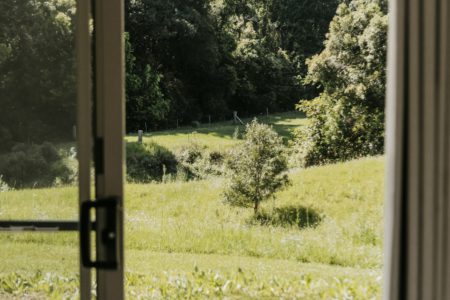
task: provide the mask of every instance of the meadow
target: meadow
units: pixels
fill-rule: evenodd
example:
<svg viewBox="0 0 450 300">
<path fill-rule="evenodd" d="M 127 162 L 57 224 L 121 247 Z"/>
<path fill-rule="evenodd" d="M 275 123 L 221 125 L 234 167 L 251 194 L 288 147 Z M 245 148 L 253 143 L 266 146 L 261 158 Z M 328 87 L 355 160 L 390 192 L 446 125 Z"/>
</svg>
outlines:
<svg viewBox="0 0 450 300">
<path fill-rule="evenodd" d="M 239 141 L 233 137 L 236 132 L 242 134 L 246 127 L 239 123 L 234 125 L 232 121 L 224 121 L 210 124 L 201 124 L 198 128 L 184 127 L 177 129 L 145 133 L 143 139 L 144 143 L 154 142 L 171 150 L 175 151 L 189 143 L 195 142 L 212 150 L 221 150 L 232 147 Z M 273 114 L 268 116 L 263 115 L 254 117 L 260 122 L 272 125 L 275 130 L 286 140 L 291 138 L 295 129 L 306 124 L 307 120 L 301 112 L 288 112 L 286 113 Z M 130 133 L 126 138 L 127 141 L 133 142 L 137 141 L 137 135 Z M 242 121 L 246 123 L 252 120 L 252 118 L 243 118 Z"/>
<path fill-rule="evenodd" d="M 229 207 L 222 199 L 223 179 L 217 178 L 196 181 L 141 184 L 127 184 L 125 197 L 126 291 L 128 299 L 208 299 L 212 298 L 247 299 L 379 299 L 381 294 L 381 281 L 383 226 L 383 193 L 384 157 L 370 157 L 342 163 L 311 168 L 290 170 L 291 186 L 277 193 L 274 200 L 263 203 L 263 218 L 255 218 L 252 209 Z M 76 298 L 78 291 L 78 236 L 74 233 L 0 233 L 0 299 Z M 19 190 L 0 193 L 0 219 L 77 219 L 77 188 L 69 187 Z M 196 140 L 214 147 L 229 147 L 238 142 L 232 136 L 236 127 L 228 123 L 192 129 L 146 134 L 145 142 L 152 140 L 175 149 L 183 144 L 193 134 Z M 305 120 L 294 115 L 281 115 L 268 122 L 287 139 L 294 128 L 303 124 Z"/>
</svg>

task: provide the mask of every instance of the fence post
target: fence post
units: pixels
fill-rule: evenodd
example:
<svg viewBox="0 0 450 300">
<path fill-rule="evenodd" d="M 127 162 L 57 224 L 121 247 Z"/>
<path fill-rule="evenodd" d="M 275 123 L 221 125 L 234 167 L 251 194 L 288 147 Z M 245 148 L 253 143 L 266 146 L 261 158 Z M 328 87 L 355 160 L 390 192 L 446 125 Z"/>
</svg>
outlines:
<svg viewBox="0 0 450 300">
<path fill-rule="evenodd" d="M 142 144 L 143 140 L 143 130 L 138 130 L 138 143 L 141 144 Z"/>
</svg>

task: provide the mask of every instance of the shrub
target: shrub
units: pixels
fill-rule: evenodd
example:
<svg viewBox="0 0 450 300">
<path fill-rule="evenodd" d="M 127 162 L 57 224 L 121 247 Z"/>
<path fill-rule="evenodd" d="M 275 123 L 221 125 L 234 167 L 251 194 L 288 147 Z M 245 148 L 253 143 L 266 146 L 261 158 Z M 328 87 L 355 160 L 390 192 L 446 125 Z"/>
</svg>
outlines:
<svg viewBox="0 0 450 300">
<path fill-rule="evenodd" d="M 158 181 L 162 181 L 163 177 L 168 174 L 176 174 L 177 168 L 177 161 L 174 155 L 171 151 L 153 142 L 145 144 L 133 143 L 127 143 L 126 148 L 127 180 L 131 181 L 148 183 L 146 182 Z"/>
<path fill-rule="evenodd" d="M 51 186 L 57 181 L 64 183 L 70 183 L 72 173 L 70 169 L 63 158 L 52 144 L 46 142 L 41 145 L 35 145 L 17 144 L 12 148 L 11 152 L 0 155 L 0 172 L 3 176 L 3 180 L 8 186 L 17 188 L 40 187 L 46 187 Z"/>
<path fill-rule="evenodd" d="M 179 176 L 180 176 L 186 180 L 195 179 L 204 179 L 210 176 L 217 176 L 223 174 L 223 167 L 225 155 L 218 151 L 213 151 L 209 152 L 206 146 L 203 146 L 192 142 L 181 149 L 177 155 Z"/>
<path fill-rule="evenodd" d="M 202 161 L 202 166 L 201 168 L 203 172 L 206 176 L 204 177 L 213 176 L 218 176 L 223 175 L 224 171 L 224 164 L 226 156 L 227 155 L 222 152 L 216 151 L 209 151 L 211 152 L 207 152 Z"/>
<path fill-rule="evenodd" d="M 259 208 L 260 202 L 271 198 L 275 192 L 287 185 L 289 182 L 287 172 L 287 160 L 284 147 L 282 140 L 272 128 L 264 124 L 260 124 L 254 119 L 246 128 L 243 143 L 233 150 L 227 162 L 227 170 L 228 184 L 225 190 L 224 194 L 226 202 L 235 205 L 247 207 L 253 206 L 256 214 Z"/>
<path fill-rule="evenodd" d="M 241 139 L 240 127 L 238 126 L 236 126 L 234 130 L 232 138 L 234 139 L 232 140 L 236 140 Z"/>
<path fill-rule="evenodd" d="M 0 192 L 5 192 L 10 190 L 11 189 L 7 183 L 3 181 L 3 177 L 4 176 L 0 175 Z"/>
</svg>

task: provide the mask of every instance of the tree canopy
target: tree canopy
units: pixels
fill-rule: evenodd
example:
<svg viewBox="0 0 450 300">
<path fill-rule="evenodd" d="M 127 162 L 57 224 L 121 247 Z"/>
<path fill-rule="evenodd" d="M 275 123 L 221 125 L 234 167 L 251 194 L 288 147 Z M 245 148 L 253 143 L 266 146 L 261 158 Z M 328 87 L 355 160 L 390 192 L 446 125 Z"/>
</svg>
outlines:
<svg viewBox="0 0 450 300">
<path fill-rule="evenodd" d="M 2 114 L 0 121 L 0 134 L 2 141 L 0 145 L 0 151 L 10 149 L 14 143 L 21 142 L 33 143 L 45 140 L 64 139 L 72 136 L 72 127 L 75 123 L 76 100 L 75 61 L 74 27 L 75 1 L 69 0 L 28 1 L 24 0 L 0 1 L 0 110 Z"/>
<path fill-rule="evenodd" d="M 128 0 L 126 4 L 126 85 L 127 131 L 163 129 L 201 121 L 230 119 L 233 111 L 238 111 L 240 116 L 249 116 L 264 113 L 292 110 L 299 99 L 313 99 L 301 102 L 300 109 L 306 112 L 310 122 L 299 134 L 299 145 L 306 165 L 382 153 L 384 129 L 384 98 L 387 9 L 386 0 L 317 0 Z M 72 135 L 72 127 L 75 122 L 75 81 L 74 24 L 75 0 L 12 0 L 0 2 L 0 108 L 4 113 L 0 119 L 1 151 L 8 151 L 14 144 L 69 140 Z"/>
<path fill-rule="evenodd" d="M 267 108 L 272 112 L 291 110 L 299 99 L 315 95 L 315 90 L 300 83 L 299 79 L 306 75 L 305 58 L 321 50 L 328 24 L 334 14 L 339 0 L 277 0 L 128 0 L 126 4 L 126 85 L 127 131 L 168 128 L 197 121 L 230 119 L 233 111 L 238 110 L 240 117 L 265 113 Z M 65 140 L 71 137 L 75 118 L 75 90 L 74 16 L 76 9 L 74 0 L 13 0 L 0 2 L 0 110 L 9 112 L 0 119 L 0 129 L 3 139 L 2 147 L 8 149 L 18 142 L 30 143 L 45 140 Z"/>
<path fill-rule="evenodd" d="M 136 0 L 127 2 L 127 12 L 126 29 L 129 35 L 129 44 L 127 57 L 128 75 L 149 78 L 152 83 L 146 87 L 137 85 L 135 81 L 127 80 L 127 110 L 133 113 L 127 117 L 127 130 L 132 131 L 145 128 L 145 123 L 151 128 L 173 127 L 177 124 L 188 124 L 193 121 L 206 121 L 210 115 L 215 120 L 229 119 L 235 109 L 242 116 L 264 113 L 268 108 L 272 112 L 291 110 L 300 98 L 315 95 L 315 89 L 301 85 L 298 79 L 306 74 L 305 58 L 321 50 L 326 31 L 339 1 L 335 0 L 318 1 L 268 0 Z M 151 107 L 152 113 L 143 107 Z"/>
<path fill-rule="evenodd" d="M 300 130 L 298 141 L 304 165 L 319 164 L 369 155 L 382 154 L 384 147 L 384 106 L 386 73 L 387 3 L 382 0 L 354 0 L 348 3 L 341 3 L 331 23 L 325 44 L 325 49 L 320 53 L 307 60 L 308 70 L 306 82 L 320 87 L 323 91 L 320 95 L 312 100 L 305 100 L 300 103 L 299 108 L 306 113 L 310 124 Z"/>
</svg>

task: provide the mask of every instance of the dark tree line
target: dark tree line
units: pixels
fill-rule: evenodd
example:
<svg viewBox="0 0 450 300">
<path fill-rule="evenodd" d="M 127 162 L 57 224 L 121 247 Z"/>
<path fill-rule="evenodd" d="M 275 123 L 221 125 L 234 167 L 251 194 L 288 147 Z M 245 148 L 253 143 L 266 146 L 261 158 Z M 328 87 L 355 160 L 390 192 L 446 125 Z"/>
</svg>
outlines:
<svg viewBox="0 0 450 300">
<path fill-rule="evenodd" d="M 310 123 L 299 130 L 295 143 L 304 165 L 319 164 L 382 153 L 384 140 L 384 107 L 387 15 L 387 0 L 126 0 L 126 87 L 127 131 L 162 129 L 199 121 L 231 119 L 232 111 L 238 111 L 240 116 L 291 110 L 303 98 L 298 108 L 306 113 Z M 71 140 L 76 110 L 75 45 L 75 0 L 9 0 L 0 2 L 0 154 L 19 151 L 26 156 L 23 145 L 41 144 L 45 141 L 60 143 Z M 36 161 L 45 160 L 46 147 L 36 148 Z"/>
<path fill-rule="evenodd" d="M 127 130 L 167 128 L 198 121 L 229 119 L 235 109 L 242 116 L 264 113 L 267 107 L 271 112 L 292 110 L 299 99 L 316 96 L 316 90 L 301 84 L 306 72 L 305 58 L 321 51 L 326 33 L 339 1 L 332 0 L 127 0 L 126 5 L 126 61 L 127 69 L 126 84 Z M 2 113 L 0 120 L 1 148 L 7 151 L 17 142 L 35 143 L 45 141 L 62 141 L 70 138 L 75 121 L 76 99 L 74 27 L 75 0 L 9 0 L 0 2 L 0 109 Z"/>
<path fill-rule="evenodd" d="M 301 79 L 306 73 L 305 59 L 321 50 L 326 33 L 339 1 L 283 0 L 138 0 L 127 2 L 126 9 L 127 13 L 126 30 L 128 34 L 127 53 L 127 131 L 134 131 L 146 125 L 150 128 L 172 127 L 176 124 L 188 124 L 193 121 L 205 121 L 210 115 L 214 120 L 229 119 L 234 109 L 244 116 L 270 111 L 281 111 L 292 110 L 299 99 L 315 96 L 316 90 L 302 85 Z"/>
<path fill-rule="evenodd" d="M 9 150 L 16 142 L 27 143 L 40 143 L 44 140 L 64 140 L 71 137 L 76 114 L 75 51 L 74 26 L 75 2 L 54 0 L 46 1 L 14 0 L 0 1 L 0 151 Z"/>
</svg>

